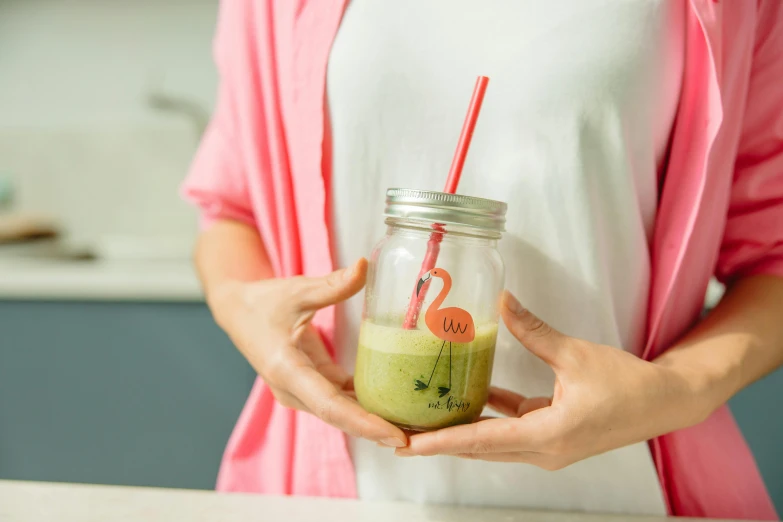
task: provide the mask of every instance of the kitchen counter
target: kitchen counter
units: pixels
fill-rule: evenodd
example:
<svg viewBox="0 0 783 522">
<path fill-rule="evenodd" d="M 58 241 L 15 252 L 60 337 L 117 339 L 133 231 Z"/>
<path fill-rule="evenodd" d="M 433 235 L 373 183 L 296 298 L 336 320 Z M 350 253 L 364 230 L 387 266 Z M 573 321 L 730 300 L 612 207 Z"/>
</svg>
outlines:
<svg viewBox="0 0 783 522">
<path fill-rule="evenodd" d="M 634 522 L 659 522 L 667 519 L 660 517 L 632 517 L 494 509 L 474 509 L 450 507 L 423 506 L 399 503 L 372 503 L 353 500 L 226 494 L 204 491 L 6 481 L 0 481 L 0 521 L 7 522 L 93 522 L 121 521 L 126 522 L 222 521 L 349 522 L 558 522 L 603 522 L 612 520 Z"/>
<path fill-rule="evenodd" d="M 13 258 L 0 258 L 0 299 L 53 300 L 163 301 L 183 301 L 198 302 L 203 301 L 203 294 L 191 260 L 125 261 L 112 260 L 80 261 Z M 711 280 L 706 297 L 706 308 L 712 308 L 720 299 L 725 291 L 723 285 Z"/>
<path fill-rule="evenodd" d="M 2 258 L 0 262 L 0 300 L 16 299 L 35 300 L 93 300 L 122 301 L 203 301 L 203 294 L 191 262 L 187 260 L 145 261 L 72 261 L 18 258 Z"/>
</svg>

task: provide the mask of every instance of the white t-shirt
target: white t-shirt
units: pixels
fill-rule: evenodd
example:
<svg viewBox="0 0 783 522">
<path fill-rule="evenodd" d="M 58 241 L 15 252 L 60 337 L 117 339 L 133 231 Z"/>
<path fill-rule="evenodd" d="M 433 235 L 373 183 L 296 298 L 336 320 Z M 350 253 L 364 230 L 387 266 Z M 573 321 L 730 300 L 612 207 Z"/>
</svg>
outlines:
<svg viewBox="0 0 783 522">
<path fill-rule="evenodd" d="M 488 75 L 491 79 L 458 192 L 508 202 L 507 230 L 499 245 L 507 267 L 506 286 L 545 321 L 569 335 L 617 347 L 639 355 L 643 348 L 650 278 L 649 249 L 657 207 L 657 189 L 679 97 L 683 63 L 685 0 L 578 0 L 553 2 L 538 0 L 354 0 L 349 4 L 331 52 L 326 82 L 333 143 L 333 241 L 336 265 L 344 266 L 370 251 L 386 230 L 382 218 L 385 189 L 390 186 L 442 190 L 476 76 Z M 530 465 L 480 462 L 444 457 L 402 459 L 366 440 L 351 442 L 360 498 L 369 499 L 649 514 L 665 514 L 660 486 L 647 444 L 637 444 L 579 462 L 554 473 Z M 527 395 L 552 395 L 554 372 L 500 328 L 492 384 Z M 353 369 L 362 308 L 361 295 L 338 307 L 337 344 L 344 366 Z"/>
</svg>

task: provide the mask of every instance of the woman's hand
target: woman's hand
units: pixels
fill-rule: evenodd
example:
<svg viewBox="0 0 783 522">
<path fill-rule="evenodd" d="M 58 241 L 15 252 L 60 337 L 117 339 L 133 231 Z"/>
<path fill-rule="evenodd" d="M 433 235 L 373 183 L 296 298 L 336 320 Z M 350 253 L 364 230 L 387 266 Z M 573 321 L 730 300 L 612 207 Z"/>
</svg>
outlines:
<svg viewBox="0 0 783 522">
<path fill-rule="evenodd" d="M 490 407 L 512 418 L 490 419 L 433 432 L 413 435 L 408 447 L 395 450 L 401 456 L 444 454 L 491 461 L 525 462 L 550 470 L 560 469 L 585 458 L 698 423 L 710 413 L 709 402 L 700 397 L 686 371 L 644 361 L 619 349 L 569 337 L 553 329 L 522 307 L 514 297 L 505 293 L 502 316 L 511 333 L 526 347 L 552 367 L 556 375 L 553 397 L 526 398 L 510 391 L 493 388 L 490 394 Z"/>
<path fill-rule="evenodd" d="M 230 336 L 238 348 L 270 388 L 278 401 L 285 406 L 309 412 L 353 436 L 365 438 L 391 446 L 401 447 L 406 445 L 406 436 L 401 430 L 380 418 L 365 411 L 353 398 L 353 378 L 331 359 L 319 335 L 310 323 L 317 310 L 344 300 L 357 293 L 365 285 L 367 262 L 363 258 L 352 267 L 317 278 L 300 277 L 268 279 L 250 283 L 233 281 L 225 284 L 211 296 L 210 303 L 217 321 Z"/>
</svg>

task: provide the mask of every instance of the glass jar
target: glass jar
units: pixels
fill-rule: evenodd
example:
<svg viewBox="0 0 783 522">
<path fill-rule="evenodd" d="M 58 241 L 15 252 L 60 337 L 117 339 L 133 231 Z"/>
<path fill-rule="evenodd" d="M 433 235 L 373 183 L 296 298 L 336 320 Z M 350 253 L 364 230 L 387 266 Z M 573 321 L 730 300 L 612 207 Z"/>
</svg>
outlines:
<svg viewBox="0 0 783 522">
<path fill-rule="evenodd" d="M 355 373 L 355 388 L 358 400 L 365 409 L 403 428 L 420 431 L 432 430 L 477 420 L 486 404 L 493 363 L 498 324 L 498 306 L 504 283 L 504 264 L 496 247 L 504 228 L 507 204 L 497 201 L 437 192 L 407 189 L 388 189 L 386 201 L 386 233 L 371 253 Z"/>
</svg>

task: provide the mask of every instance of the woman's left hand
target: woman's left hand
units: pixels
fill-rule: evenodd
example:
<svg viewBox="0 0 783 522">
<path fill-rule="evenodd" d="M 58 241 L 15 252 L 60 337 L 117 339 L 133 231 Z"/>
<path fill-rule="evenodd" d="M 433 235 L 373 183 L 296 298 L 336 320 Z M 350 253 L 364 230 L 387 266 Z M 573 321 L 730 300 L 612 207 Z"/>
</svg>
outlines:
<svg viewBox="0 0 783 522">
<path fill-rule="evenodd" d="M 509 292 L 503 298 L 502 316 L 510 332 L 528 349 L 551 366 L 556 375 L 553 397 L 527 398 L 507 390 L 493 388 L 490 393 L 489 406 L 510 418 L 496 418 L 411 436 L 408 447 L 396 449 L 396 455 L 405 456 L 442 454 L 492 461 L 525 462 L 550 470 L 557 470 L 583 459 L 698 423 L 711 413 L 710 401 L 704 400 L 686 369 L 668 367 L 645 361 L 620 349 L 569 337 L 553 329 L 524 308 Z"/>
</svg>

